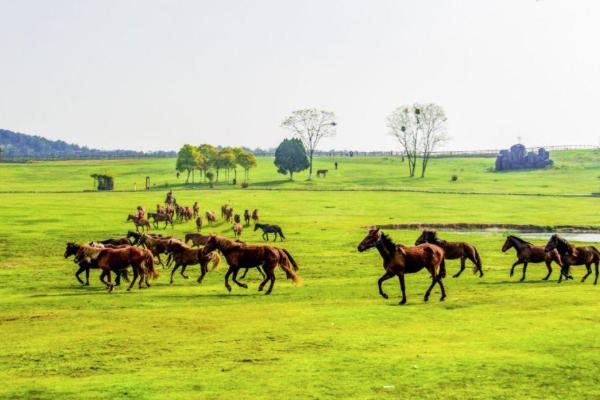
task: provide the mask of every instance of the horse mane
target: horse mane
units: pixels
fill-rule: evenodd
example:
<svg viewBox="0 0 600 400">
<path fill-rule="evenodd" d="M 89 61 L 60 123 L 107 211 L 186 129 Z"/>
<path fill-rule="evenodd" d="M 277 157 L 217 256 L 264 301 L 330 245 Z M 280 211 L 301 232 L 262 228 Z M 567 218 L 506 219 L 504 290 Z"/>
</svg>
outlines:
<svg viewBox="0 0 600 400">
<path fill-rule="evenodd" d="M 384 233 L 381 233 L 381 240 L 383 244 L 391 255 L 395 254 L 396 250 L 396 245 L 390 237 Z"/>
<path fill-rule="evenodd" d="M 533 245 L 533 244 L 518 237 L 513 235 L 509 235 L 508 238 L 515 240 L 520 243 L 528 245 Z"/>
</svg>

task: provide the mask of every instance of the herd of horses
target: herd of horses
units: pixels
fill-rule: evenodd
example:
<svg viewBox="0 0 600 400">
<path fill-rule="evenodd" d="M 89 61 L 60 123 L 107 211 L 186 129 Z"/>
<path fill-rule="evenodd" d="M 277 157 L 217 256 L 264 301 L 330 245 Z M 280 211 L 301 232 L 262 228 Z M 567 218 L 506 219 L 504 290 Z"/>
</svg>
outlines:
<svg viewBox="0 0 600 400">
<path fill-rule="evenodd" d="M 458 277 L 465 269 L 465 260 L 470 260 L 474 266 L 473 271 L 483 278 L 483 269 L 481 259 L 477 250 L 472 244 L 461 242 L 450 242 L 440 239 L 434 230 L 424 230 L 412 247 L 394 243 L 388 235 L 376 228 L 369 230 L 367 235 L 358 246 L 358 251 L 363 252 L 372 248 L 376 248 L 383 260 L 383 265 L 385 272 L 378 280 L 379 293 L 384 299 L 389 298 L 382 288 L 383 282 L 396 276 L 398 277 L 402 296 L 401 305 L 406 303 L 405 283 L 404 275 L 408 273 L 415 273 L 425 268 L 431 276 L 431 283 L 424 295 L 424 301 L 428 301 L 432 289 L 437 283 L 441 291 L 440 302 L 446 298 L 446 292 L 442 281 L 446 276 L 445 259 L 460 259 L 460 270 L 452 277 Z M 548 270 L 544 280 L 548 279 L 552 271 L 551 262 L 556 263 L 560 268 L 559 283 L 564 279 L 573 279 L 570 273 L 570 266 L 585 265 L 587 271 L 580 281 L 584 282 L 592 272 L 591 266 L 595 265 L 595 274 L 594 285 L 598 282 L 600 258 L 600 252 L 593 246 L 576 247 L 558 235 L 554 233 L 544 247 L 535 245 L 513 235 L 507 237 L 502 248 L 503 253 L 514 247 L 517 255 L 517 260 L 511 267 L 510 276 L 512 277 L 516 266 L 523 263 L 522 282 L 525 278 L 527 265 L 531 263 L 545 263 Z"/>
<path fill-rule="evenodd" d="M 202 226 L 198 202 L 191 207 L 178 206 L 173 200 L 173 204 L 157 205 L 157 212 L 148 214 L 154 221 L 154 227 L 164 220 L 166 229 L 174 220 L 184 223 L 196 219 L 197 232 L 186 234 L 184 240 L 149 232 L 150 223 L 130 215 L 127 220 L 133 220 L 137 231 L 129 231 L 125 237 L 81 244 L 67 242 L 64 258 L 74 256 L 74 261 L 79 267 L 75 274 L 77 280 L 82 284 L 89 285 L 90 269 L 101 269 L 100 281 L 105 285 L 109 292 L 123 280 L 129 281 L 129 291 L 137 280 L 140 290 L 143 286 L 150 287 L 150 281 L 160 276 L 156 265 L 162 265 L 163 269 L 171 268 L 170 283 L 174 283 L 174 276 L 177 271 L 187 280 L 186 268 L 198 264 L 200 272 L 197 282 L 202 283 L 211 263 L 213 270 L 220 265 L 222 256 L 226 259 L 228 269 L 225 275 L 225 287 L 231 292 L 230 278 L 240 287 L 247 288 L 246 284 L 238 280 L 239 270 L 244 270 L 241 280 L 245 277 L 249 269 L 256 268 L 263 277 L 259 291 L 269 284 L 266 294 L 271 294 L 276 277 L 274 272 L 278 265 L 294 283 L 299 284 L 298 265 L 287 249 L 266 245 L 247 244 L 239 240 L 243 229 L 240 215 L 234 213 L 234 208 L 225 203 L 221 208 L 221 217 L 225 223 L 232 223 L 234 239 L 219 235 L 205 235 L 199 232 Z M 397 244 L 378 228 L 371 229 L 358 246 L 359 253 L 375 247 L 383 260 L 384 274 L 378 279 L 378 287 L 381 297 L 388 298 L 382 287 L 384 281 L 398 276 L 402 297 L 400 304 L 406 304 L 405 275 L 426 269 L 431 277 L 431 283 L 425 293 L 424 300 L 428 301 L 431 292 L 437 283 L 441 292 L 440 302 L 447 298 L 443 280 L 446 276 L 446 260 L 460 260 L 460 269 L 452 276 L 457 278 L 465 271 L 467 259 L 473 264 L 473 272 L 481 278 L 484 274 L 481 257 L 475 245 L 464 242 L 449 242 L 440 238 L 435 230 L 424 230 L 412 246 Z M 587 272 L 580 281 L 584 282 L 592 273 L 592 265 L 596 266 L 594 284 L 598 283 L 600 252 L 593 246 L 576 247 L 555 233 L 544 246 L 537 246 L 513 235 L 507 236 L 502 248 L 503 253 L 514 247 L 518 259 L 511 267 L 510 276 L 514 275 L 516 266 L 523 264 L 521 281 L 525 280 L 528 263 L 545 263 L 548 272 L 543 279 L 548 280 L 552 272 L 552 262 L 560 266 L 559 283 L 564 279 L 573 279 L 570 273 L 570 266 L 585 265 Z M 258 208 L 251 212 L 247 208 L 243 214 L 245 227 L 254 221 L 254 231 L 261 230 L 263 240 L 268 241 L 271 233 L 274 241 L 286 239 L 279 225 L 261 224 Z M 207 210 L 206 216 L 211 226 L 216 220 L 216 212 Z M 127 272 L 130 266 L 134 277 L 129 279 Z M 85 283 L 80 276 L 84 271 L 86 275 Z M 110 275 L 115 272 L 115 285 Z"/>
</svg>

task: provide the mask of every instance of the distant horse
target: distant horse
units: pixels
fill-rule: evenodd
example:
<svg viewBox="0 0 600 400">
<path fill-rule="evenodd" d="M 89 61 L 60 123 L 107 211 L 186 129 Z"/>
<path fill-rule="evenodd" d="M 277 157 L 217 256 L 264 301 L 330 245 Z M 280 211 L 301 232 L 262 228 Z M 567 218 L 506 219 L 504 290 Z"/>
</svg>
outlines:
<svg viewBox="0 0 600 400">
<path fill-rule="evenodd" d="M 197 218 L 199 216 L 199 212 L 200 208 L 199 204 L 196 200 L 193 205 L 193 218 Z"/>
<path fill-rule="evenodd" d="M 185 235 L 185 239 L 184 241 L 186 244 L 191 241 L 192 245 L 192 247 L 197 247 L 204 246 L 208 241 L 210 237 L 209 235 L 205 235 L 198 233 L 189 233 Z"/>
<path fill-rule="evenodd" d="M 523 264 L 523 271 L 521 281 L 525 280 L 526 272 L 528 263 L 545 263 L 548 271 L 547 275 L 542 280 L 547 280 L 550 276 L 552 272 L 551 262 L 555 261 L 559 266 L 562 266 L 561 257 L 558 251 L 554 250 L 546 251 L 544 247 L 532 245 L 533 244 L 513 235 L 508 235 L 502 248 L 502 252 L 506 252 L 511 248 L 515 248 L 518 259 L 512 266 L 510 273 L 511 278 L 513 276 L 515 267 L 520 264 Z"/>
<path fill-rule="evenodd" d="M 274 242 L 275 240 L 276 242 L 278 234 L 280 237 L 280 241 L 283 241 L 283 239 L 286 239 L 281 229 L 278 225 L 273 225 L 256 223 L 254 227 L 254 231 L 261 229 L 263 232 L 262 236 L 263 240 L 267 241 L 269 240 L 268 236 L 269 232 L 274 234 Z"/>
<path fill-rule="evenodd" d="M 90 269 L 99 267 L 91 263 L 84 261 L 80 261 L 79 263 L 75 262 L 79 265 L 79 268 L 75 274 L 76 279 L 83 285 L 89 286 L 89 281 Z M 64 256 L 65 260 L 71 256 L 75 256 L 80 249 L 80 245 L 73 242 L 67 242 Z M 117 272 L 116 277 L 116 286 L 120 285 L 120 280 L 122 276 L 128 283 L 129 281 L 126 270 L 122 270 Z M 86 273 L 86 279 L 85 283 L 80 277 L 80 274 L 85 271 Z"/>
<path fill-rule="evenodd" d="M 248 209 L 247 208 L 244 212 L 244 217 L 245 225 L 248 226 L 250 225 L 251 214 L 250 213 Z"/>
<path fill-rule="evenodd" d="M 198 215 L 196 219 L 196 224 L 197 232 L 200 232 L 203 224 L 201 216 Z"/>
<path fill-rule="evenodd" d="M 595 274 L 594 285 L 596 285 L 598 281 L 600 258 L 600 253 L 596 247 L 592 246 L 588 246 L 576 247 L 563 238 L 556 234 L 554 234 L 549 240 L 545 247 L 546 252 L 547 251 L 557 250 L 560 255 L 562 262 L 562 272 L 558 282 L 561 282 L 563 274 L 568 277 L 570 265 L 585 265 L 587 272 L 582 278 L 580 282 L 584 282 L 592 272 L 591 268 L 591 264 L 595 264 Z"/>
<path fill-rule="evenodd" d="M 236 222 L 233 226 L 234 237 L 237 238 L 241 237 L 242 231 L 242 225 L 240 222 Z"/>
<path fill-rule="evenodd" d="M 473 273 L 479 272 L 479 277 L 483 277 L 483 273 L 481 259 L 477 250 L 474 245 L 464 242 L 448 242 L 439 238 L 436 231 L 432 230 L 423 230 L 421 236 L 416 240 L 415 245 L 426 243 L 429 243 L 437 245 L 443 248 L 446 260 L 455 259 L 460 259 L 461 263 L 461 268 L 453 277 L 459 277 L 465 269 L 465 263 L 466 259 L 470 260 L 474 265 Z"/>
<path fill-rule="evenodd" d="M 231 222 L 233 215 L 233 211 L 234 211 L 232 207 L 227 207 L 224 211 L 224 220 L 229 223 Z"/>
<path fill-rule="evenodd" d="M 173 221 L 172 217 L 168 214 L 164 213 L 148 213 L 148 217 L 153 219 L 153 224 L 156 230 L 158 227 L 159 222 L 165 222 L 164 230 L 168 227 L 169 223 L 173 229 Z"/>
<path fill-rule="evenodd" d="M 403 298 L 399 304 L 405 304 L 406 300 L 404 276 L 407 273 L 416 273 L 425 267 L 431 275 L 432 281 L 424 296 L 424 301 L 428 301 L 431 291 L 437 282 L 441 290 L 442 294 L 440 301 L 444 301 L 446 294 L 442 281 L 446 274 L 444 258 L 444 251 L 441 247 L 427 243 L 421 244 L 415 247 L 408 247 L 401 245 L 396 245 L 388 236 L 376 229 L 371 229 L 367 235 L 358 246 L 358 251 L 363 252 L 371 248 L 376 247 L 383 259 L 384 275 L 378 280 L 379 294 L 387 300 L 388 296 L 382 289 L 382 283 L 386 280 L 398 275 Z"/>
<path fill-rule="evenodd" d="M 143 232 L 145 228 L 148 232 L 151 228 L 149 221 L 145 218 L 137 218 L 135 215 L 129 214 L 126 221 L 127 222 L 132 220 L 136 228 L 136 232 L 139 231 L 139 227 L 141 227 Z"/>
<path fill-rule="evenodd" d="M 214 211 L 206 211 L 205 215 L 209 225 L 210 226 L 214 225 L 216 221 L 216 215 Z"/>
<path fill-rule="evenodd" d="M 252 219 L 254 223 L 258 223 L 260 220 L 259 211 L 258 209 L 254 209 L 252 213 Z"/>
<path fill-rule="evenodd" d="M 317 171 L 317 177 L 326 177 L 327 172 L 328 174 L 328 169 L 320 169 L 318 170 Z"/>
<path fill-rule="evenodd" d="M 270 281 L 270 285 L 265 294 L 270 294 L 273 288 L 275 280 L 274 270 L 279 265 L 284 271 L 289 279 L 292 279 L 295 284 L 299 285 L 300 279 L 295 272 L 299 269 L 297 264 L 291 255 L 287 250 L 265 245 L 247 245 L 233 241 L 221 236 L 212 235 L 203 249 L 205 255 L 215 250 L 219 250 L 226 258 L 229 268 L 225 276 L 225 285 L 228 291 L 232 291 L 229 282 L 229 278 L 232 274 L 233 281 L 240 287 L 247 288 L 246 284 L 242 283 L 237 280 L 237 275 L 240 269 L 262 267 L 266 277 L 261 283 L 258 290 L 262 291 L 265 285 Z"/>
<path fill-rule="evenodd" d="M 221 218 L 224 219 L 225 217 L 225 215 L 229 207 L 229 205 L 227 204 L 223 204 L 221 207 Z"/>
</svg>

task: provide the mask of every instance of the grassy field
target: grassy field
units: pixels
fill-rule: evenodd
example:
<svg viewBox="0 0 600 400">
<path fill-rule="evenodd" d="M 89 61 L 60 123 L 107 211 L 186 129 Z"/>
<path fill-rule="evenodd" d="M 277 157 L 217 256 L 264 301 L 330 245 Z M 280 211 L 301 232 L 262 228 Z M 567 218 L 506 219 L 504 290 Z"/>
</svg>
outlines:
<svg viewBox="0 0 600 400">
<path fill-rule="evenodd" d="M 122 287 L 107 295 L 93 271 L 89 288 L 80 286 L 74 278 L 75 264 L 63 258 L 64 243 L 121 236 L 130 228 L 124 218 L 140 203 L 148 208 L 164 199 L 164 192 L 0 194 L 0 338 L 0 398 L 121 399 L 245 398 L 560 399 L 600 399 L 600 347 L 596 339 L 600 322 L 599 287 L 576 280 L 556 285 L 557 270 L 548 281 L 541 281 L 546 267 L 531 264 L 526 282 L 508 276 L 514 253 L 501 254 L 502 234 L 441 232 L 444 239 L 472 241 L 481 250 L 486 276 L 480 280 L 468 271 L 458 279 L 446 278 L 448 297 L 442 304 L 435 289 L 428 304 L 421 299 L 429 281 L 423 272 L 407 278 L 408 305 L 400 307 L 398 280 L 389 280 L 384 287 L 391 300 L 378 296 L 376 281 L 383 272 L 377 252 L 359 253 L 355 250 L 368 225 L 413 222 L 463 222 L 600 225 L 599 198 L 581 198 L 413 193 L 366 190 L 382 188 L 547 193 L 588 193 L 595 190 L 599 166 L 592 151 L 556 154 L 557 168 L 551 170 L 497 174 L 485 171 L 492 159 L 458 159 L 434 160 L 429 178 L 408 180 L 398 160 L 370 159 L 342 160 L 341 169 L 321 181 L 285 183 L 264 158 L 252 174 L 254 185 L 299 190 L 202 190 L 174 191 L 181 204 L 199 201 L 203 212 L 229 202 L 238 210 L 260 208 L 264 222 L 279 223 L 289 239 L 283 244 L 299 262 L 303 285 L 295 288 L 280 270 L 271 296 L 257 293 L 259 277 L 255 271 L 248 273 L 249 290 L 236 287 L 228 294 L 223 284 L 225 268 L 210 272 L 202 286 L 176 275 L 174 285 L 168 285 L 168 271 L 164 271 L 152 288 L 127 292 Z M 0 166 L 0 178 L 4 190 L 82 190 L 91 187 L 90 173 L 113 170 L 120 190 L 148 173 L 165 180 L 171 177 L 172 160 L 147 160 L 142 162 L 52 163 Z M 418 233 L 414 231 L 389 231 L 396 242 L 413 243 Z M 260 243 L 259 233 L 246 228 L 243 240 Z M 230 226 L 222 223 L 206 231 L 230 235 Z M 175 224 L 174 234 L 180 236 L 192 230 L 192 225 Z M 348 188 L 358 189 L 354 192 L 314 190 Z M 447 262 L 451 274 L 459 267 L 456 261 Z M 318 159 L 318 167 L 332 164 L 330 159 Z M 459 174 L 459 182 L 450 183 L 451 173 Z M 577 279 L 584 273 L 578 266 L 573 272 Z"/>
<path fill-rule="evenodd" d="M 600 191 L 600 150 L 580 150 L 552 152 L 555 167 L 542 170 L 495 173 L 491 171 L 495 160 L 491 158 L 464 158 L 432 159 L 426 179 L 407 177 L 407 165 L 398 157 L 333 158 L 321 157 L 315 160 L 315 169 L 330 169 L 327 178 L 305 181 L 306 173 L 298 173 L 294 182 L 289 182 L 286 176 L 278 174 L 271 157 L 260 157 L 257 168 L 251 170 L 251 188 L 258 189 L 331 190 L 405 190 L 498 193 L 586 194 Z M 107 172 L 115 175 L 115 189 L 130 191 L 137 185 L 138 190 L 143 188 L 145 177 L 149 175 L 154 189 L 163 191 L 165 187 L 183 188 L 185 179 L 181 177 L 177 180 L 174 169 L 175 159 L 147 159 L 141 160 L 39 162 L 24 164 L 0 164 L 0 192 L 19 191 L 80 191 L 94 189 L 90 174 Z M 234 189 L 233 185 L 222 183 L 217 186 L 222 189 Z M 340 161 L 340 170 L 333 171 L 333 161 Z M 458 181 L 451 182 L 451 175 L 458 175 Z M 206 188 L 207 184 L 197 184 L 197 188 Z"/>
</svg>

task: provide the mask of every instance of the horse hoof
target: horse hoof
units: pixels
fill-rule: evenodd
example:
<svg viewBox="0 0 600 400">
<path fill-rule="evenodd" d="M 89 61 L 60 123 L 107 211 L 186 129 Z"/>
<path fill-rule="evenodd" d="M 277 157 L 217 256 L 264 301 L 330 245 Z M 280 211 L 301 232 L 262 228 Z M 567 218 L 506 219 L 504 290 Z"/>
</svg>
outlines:
<svg viewBox="0 0 600 400">
<path fill-rule="evenodd" d="M 244 284 L 240 286 L 243 288 L 246 289 L 248 288 L 248 285 Z"/>
<path fill-rule="evenodd" d="M 231 290 L 231 287 L 226 287 L 229 293 L 230 291 L 231 293 L 232 288 Z"/>
<path fill-rule="evenodd" d="M 460 277 L 458 276 L 460 275 L 456 274 L 451 277 L 455 278 Z"/>
<path fill-rule="evenodd" d="M 404 299 L 400 301 L 399 304 L 400 305 L 405 305 L 406 303 L 406 299 Z"/>
<path fill-rule="evenodd" d="M 384 299 L 388 299 L 389 297 L 387 294 L 383 293 L 381 294 Z"/>
<path fill-rule="evenodd" d="M 440 302 L 443 302 L 445 300 L 445 296 L 440 298 Z"/>
<path fill-rule="evenodd" d="M 89 282 L 87 284 L 86 282 L 84 286 L 89 286 Z"/>
<path fill-rule="evenodd" d="M 479 278 L 483 278 L 484 274 L 482 272 L 479 276 Z"/>
<path fill-rule="evenodd" d="M 424 297 L 424 302 L 428 302 L 429 298 L 428 297 Z"/>
</svg>

